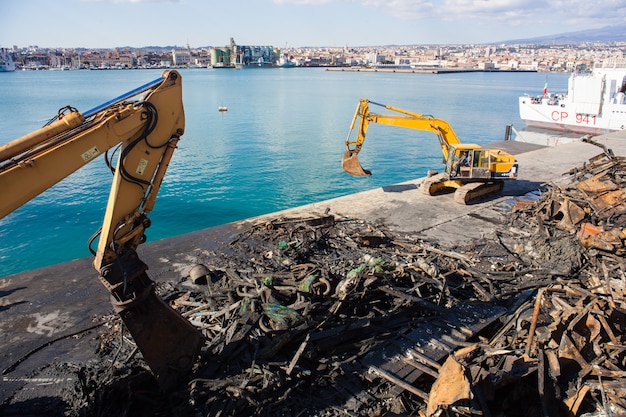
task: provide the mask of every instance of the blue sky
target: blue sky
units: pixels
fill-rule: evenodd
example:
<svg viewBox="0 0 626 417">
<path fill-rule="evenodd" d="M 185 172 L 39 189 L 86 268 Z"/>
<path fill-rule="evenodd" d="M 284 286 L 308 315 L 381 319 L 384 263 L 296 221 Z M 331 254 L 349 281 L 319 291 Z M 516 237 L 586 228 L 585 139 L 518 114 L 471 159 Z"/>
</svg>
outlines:
<svg viewBox="0 0 626 417">
<path fill-rule="evenodd" d="M 271 45 L 275 47 L 324 46 L 370 46 L 396 44 L 432 44 L 487 43 L 596 28 L 624 23 L 626 19 L 626 0 L 241 0 L 0 0 L 0 46 L 80 47 L 95 48 L 188 45 L 194 47 L 227 45 L 232 36 L 238 44 Z"/>
</svg>

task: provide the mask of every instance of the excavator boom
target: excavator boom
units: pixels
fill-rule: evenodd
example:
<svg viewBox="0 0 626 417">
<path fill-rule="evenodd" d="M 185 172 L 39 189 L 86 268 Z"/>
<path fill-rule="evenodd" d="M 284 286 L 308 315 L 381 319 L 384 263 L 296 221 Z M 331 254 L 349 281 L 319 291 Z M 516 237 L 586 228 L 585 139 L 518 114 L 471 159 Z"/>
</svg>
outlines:
<svg viewBox="0 0 626 417">
<path fill-rule="evenodd" d="M 116 166 L 109 164 L 114 174 L 97 250 L 91 252 L 95 255 L 94 268 L 98 271 L 100 281 L 111 294 L 111 304 L 121 317 L 162 389 L 169 390 L 184 380 L 191 368 L 202 344 L 202 336 L 193 326 L 156 295 L 154 282 L 147 275 L 147 266 L 139 259 L 136 249 L 145 239 L 145 229 L 151 225 L 147 216 L 154 206 L 158 191 L 177 144 L 184 131 L 184 113 L 182 101 L 182 78 L 177 71 L 166 71 L 161 78 L 155 80 L 84 113 L 70 107 L 61 110 L 55 121 L 40 129 L 0 147 L 0 188 L 4 196 L 0 201 L 0 218 L 5 216 L 110 149 L 117 147 L 118 158 Z"/>
<path fill-rule="evenodd" d="M 362 147 L 370 123 L 382 124 L 419 130 L 431 131 L 438 136 L 443 155 L 447 159 L 450 145 L 460 144 L 458 137 L 450 125 L 444 120 L 404 110 L 391 106 L 378 103 L 365 99 L 361 99 L 357 106 L 346 141 L 346 149 L 342 161 L 342 169 L 353 176 L 371 176 L 371 171 L 363 169 L 357 157 Z M 370 112 L 370 104 L 382 107 L 397 114 L 379 114 Z M 357 131 L 355 140 L 350 139 L 356 127 Z"/>
</svg>

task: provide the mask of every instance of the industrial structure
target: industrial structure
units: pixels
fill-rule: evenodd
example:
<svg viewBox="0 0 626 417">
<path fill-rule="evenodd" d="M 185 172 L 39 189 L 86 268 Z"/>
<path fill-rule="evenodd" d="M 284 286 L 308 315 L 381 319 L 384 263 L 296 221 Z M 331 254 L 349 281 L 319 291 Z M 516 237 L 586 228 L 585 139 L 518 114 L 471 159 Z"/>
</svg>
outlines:
<svg viewBox="0 0 626 417">
<path fill-rule="evenodd" d="M 237 45 L 232 37 L 229 46 L 211 49 L 211 66 L 214 68 L 240 68 L 252 66 L 259 67 L 274 66 L 276 59 L 276 54 L 273 46 L 257 46 Z"/>
</svg>

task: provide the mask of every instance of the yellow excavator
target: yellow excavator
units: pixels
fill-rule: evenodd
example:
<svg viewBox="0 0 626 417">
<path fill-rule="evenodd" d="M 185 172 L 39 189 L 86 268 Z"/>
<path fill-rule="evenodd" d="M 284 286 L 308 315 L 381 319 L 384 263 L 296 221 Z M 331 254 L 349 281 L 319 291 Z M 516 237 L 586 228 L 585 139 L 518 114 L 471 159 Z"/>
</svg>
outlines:
<svg viewBox="0 0 626 417">
<path fill-rule="evenodd" d="M 69 106 L 60 110 L 55 118 L 44 127 L 0 147 L 0 218 L 4 217 L 102 154 L 113 172 L 112 184 L 102 226 L 92 241 L 99 236 L 97 250 L 90 249 L 95 256 L 93 264 L 101 282 L 111 294 L 110 299 L 114 309 L 120 316 L 163 391 L 171 390 L 185 380 L 195 361 L 203 342 L 203 337 L 196 328 L 155 294 L 155 285 L 145 272 L 148 268 L 139 258 L 136 248 L 147 239 L 144 233 L 150 222 L 147 216 L 154 206 L 158 191 L 176 146 L 184 131 L 185 120 L 182 99 L 182 78 L 177 71 L 165 71 L 161 77 L 83 113 Z M 115 148 L 117 163 L 110 161 L 108 151 Z"/>
<path fill-rule="evenodd" d="M 513 155 L 498 149 L 485 149 L 475 144 L 462 144 L 450 125 L 444 120 L 404 110 L 365 99 L 361 99 L 354 115 L 346 141 L 346 150 L 342 159 L 342 169 L 353 176 L 369 176 L 372 172 L 363 168 L 358 159 L 358 154 L 361 150 L 370 123 L 375 123 L 432 132 L 437 135 L 443 155 L 445 169 L 443 173 L 430 175 L 421 182 L 420 189 L 424 194 L 435 195 L 447 190 L 455 189 L 454 200 L 461 204 L 469 204 L 487 196 L 498 192 L 502 189 L 504 180 L 517 179 L 518 165 Z M 380 106 L 396 114 L 378 114 L 370 112 L 370 105 Z M 352 133 L 357 127 L 357 136 L 355 140 L 351 140 Z"/>
</svg>

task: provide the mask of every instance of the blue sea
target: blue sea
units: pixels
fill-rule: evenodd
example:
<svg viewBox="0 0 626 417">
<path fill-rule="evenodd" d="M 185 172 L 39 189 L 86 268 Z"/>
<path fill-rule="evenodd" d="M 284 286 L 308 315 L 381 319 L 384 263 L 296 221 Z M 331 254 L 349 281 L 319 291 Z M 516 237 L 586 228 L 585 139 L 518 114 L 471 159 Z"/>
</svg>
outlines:
<svg viewBox="0 0 626 417">
<path fill-rule="evenodd" d="M 240 70 L 195 68 L 182 70 L 186 128 L 163 183 L 151 218 L 153 226 L 147 230 L 148 242 L 306 204 L 421 177 L 430 169 L 441 169 L 441 154 L 436 137 L 431 133 L 371 124 L 360 158 L 362 165 L 373 172 L 372 177 L 354 178 L 342 172 L 341 161 L 350 124 L 360 98 L 446 119 L 463 142 L 485 144 L 503 139 L 507 123 L 520 130 L 523 126 L 518 114 L 517 97 L 524 94 L 541 94 L 546 80 L 546 73 L 477 72 L 445 74 L 421 74 L 327 71 L 322 68 L 257 68 Z M 101 157 L 0 221 L 0 277 L 24 271 L 88 256 L 87 241 L 101 224 L 112 176 Z M 65 105 L 85 111 L 161 76 L 162 70 L 73 70 L 69 71 L 20 71 L 0 74 L 0 145 L 40 128 Z M 567 89 L 567 74 L 549 74 L 549 91 L 561 92 Z M 218 112 L 220 106 L 228 107 L 228 112 Z M 10 198 L 1 191 L 0 198 Z M 373 112 L 386 111 L 375 107 Z"/>
</svg>

